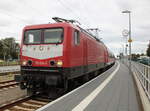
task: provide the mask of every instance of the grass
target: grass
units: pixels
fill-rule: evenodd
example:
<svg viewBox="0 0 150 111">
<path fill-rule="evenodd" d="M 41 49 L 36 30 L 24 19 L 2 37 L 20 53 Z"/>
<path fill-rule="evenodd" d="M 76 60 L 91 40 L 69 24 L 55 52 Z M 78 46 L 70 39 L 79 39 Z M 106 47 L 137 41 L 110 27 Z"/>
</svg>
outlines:
<svg viewBox="0 0 150 111">
<path fill-rule="evenodd" d="M 10 66 L 15 65 L 19 65 L 21 63 L 18 61 L 14 61 L 10 62 L 0 62 L 0 66 Z"/>
<path fill-rule="evenodd" d="M 10 74 L 12 73 L 5 75 L 4 76 L 0 76 L 0 82 L 11 81 L 9 80 L 14 80 L 14 74 Z"/>
</svg>

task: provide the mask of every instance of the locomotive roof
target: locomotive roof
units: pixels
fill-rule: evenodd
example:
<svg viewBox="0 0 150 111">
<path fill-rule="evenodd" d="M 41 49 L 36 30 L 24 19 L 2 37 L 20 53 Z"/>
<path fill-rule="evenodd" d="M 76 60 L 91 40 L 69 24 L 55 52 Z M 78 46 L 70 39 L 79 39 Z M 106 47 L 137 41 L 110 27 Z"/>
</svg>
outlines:
<svg viewBox="0 0 150 111">
<path fill-rule="evenodd" d="M 87 31 L 84 29 L 76 25 L 70 23 L 64 22 L 57 22 L 59 23 L 55 23 L 43 24 L 31 25 L 24 27 L 24 30 L 29 29 L 38 29 L 42 28 L 40 29 L 45 28 L 47 28 L 54 27 L 52 28 L 57 27 L 72 27 L 81 31 L 95 39 L 96 41 L 101 42 L 101 41 L 92 34 Z M 103 43 L 103 42 L 102 41 L 102 43 Z"/>
<path fill-rule="evenodd" d="M 30 25 L 25 27 L 24 29 L 35 29 L 44 28 L 57 27 L 72 27 L 77 28 L 77 26 L 75 26 L 75 25 L 63 22 L 59 22 L 61 23 L 54 23 L 44 24 Z"/>
</svg>

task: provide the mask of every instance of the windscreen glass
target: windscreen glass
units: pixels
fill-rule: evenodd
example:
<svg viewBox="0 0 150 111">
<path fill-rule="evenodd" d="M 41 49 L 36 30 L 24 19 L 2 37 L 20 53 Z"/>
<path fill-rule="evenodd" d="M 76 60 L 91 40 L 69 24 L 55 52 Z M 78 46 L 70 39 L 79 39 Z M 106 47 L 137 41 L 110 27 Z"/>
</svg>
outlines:
<svg viewBox="0 0 150 111">
<path fill-rule="evenodd" d="M 25 36 L 24 41 L 25 44 L 37 44 L 41 43 L 41 30 L 29 30 L 25 32 Z"/>
<path fill-rule="evenodd" d="M 63 39 L 63 29 L 61 28 L 58 28 L 54 29 L 45 29 L 44 32 L 44 43 L 61 43 Z"/>
</svg>

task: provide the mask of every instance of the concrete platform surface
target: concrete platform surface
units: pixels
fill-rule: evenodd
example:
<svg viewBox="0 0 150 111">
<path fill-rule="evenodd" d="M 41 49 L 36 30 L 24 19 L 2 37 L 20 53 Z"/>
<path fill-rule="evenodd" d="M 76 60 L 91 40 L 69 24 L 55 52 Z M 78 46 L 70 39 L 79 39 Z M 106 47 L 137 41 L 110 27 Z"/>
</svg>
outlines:
<svg viewBox="0 0 150 111">
<path fill-rule="evenodd" d="M 113 67 L 94 79 L 78 88 L 65 95 L 61 97 L 41 108 L 36 111 L 40 111 L 87 111 L 141 111 L 140 103 L 137 94 L 133 80 L 132 75 L 129 74 L 129 72 L 128 68 L 124 65 L 118 62 L 116 62 L 116 63 Z"/>
</svg>

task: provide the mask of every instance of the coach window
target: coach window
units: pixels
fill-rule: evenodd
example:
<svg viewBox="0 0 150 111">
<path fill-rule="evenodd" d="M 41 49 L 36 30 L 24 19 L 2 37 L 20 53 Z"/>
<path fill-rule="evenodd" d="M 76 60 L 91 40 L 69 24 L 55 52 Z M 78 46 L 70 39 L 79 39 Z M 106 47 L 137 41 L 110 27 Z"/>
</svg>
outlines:
<svg viewBox="0 0 150 111">
<path fill-rule="evenodd" d="M 81 42 L 80 41 L 79 31 L 75 30 L 74 35 L 74 41 L 75 45 L 77 45 Z"/>
</svg>

